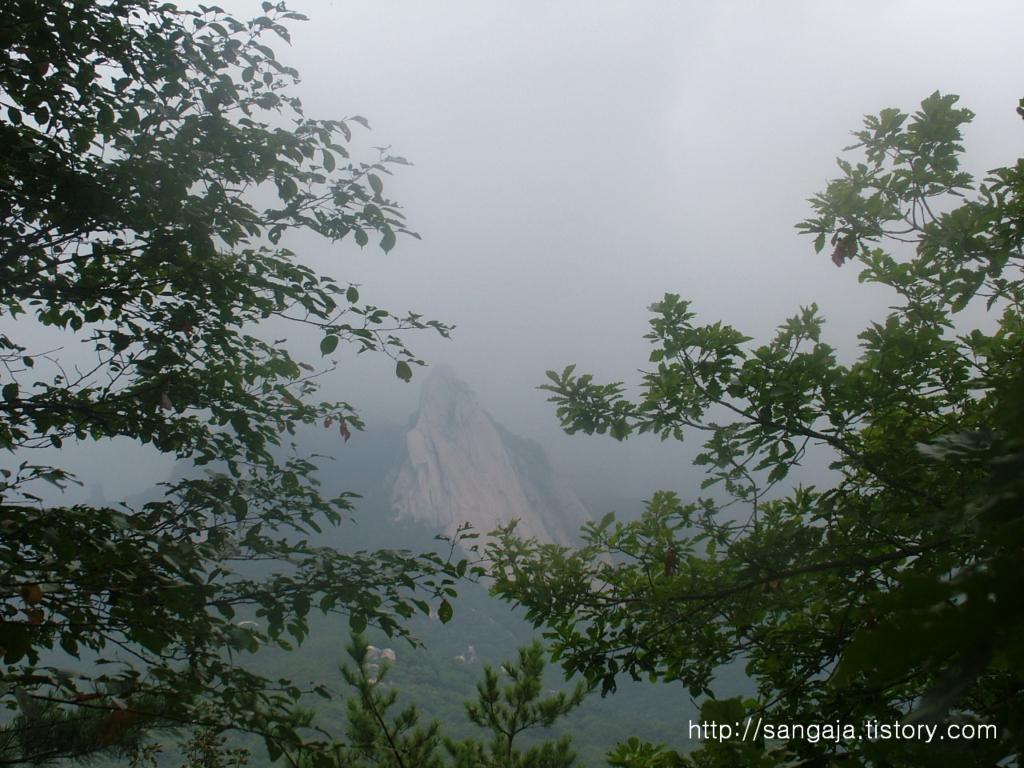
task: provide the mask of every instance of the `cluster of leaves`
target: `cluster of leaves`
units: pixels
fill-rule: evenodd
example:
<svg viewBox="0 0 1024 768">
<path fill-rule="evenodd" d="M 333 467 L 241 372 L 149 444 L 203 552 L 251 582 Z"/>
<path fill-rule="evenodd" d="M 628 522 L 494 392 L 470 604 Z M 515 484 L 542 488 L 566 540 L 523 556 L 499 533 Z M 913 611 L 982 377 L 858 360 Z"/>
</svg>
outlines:
<svg viewBox="0 0 1024 768">
<path fill-rule="evenodd" d="M 420 725 L 416 705 L 409 705 L 393 717 L 389 714 L 398 699 L 398 691 L 387 683 L 388 664 L 372 667 L 367 662 L 368 641 L 357 635 L 348 649 L 357 669 L 341 667 L 342 674 L 357 693 L 348 703 L 348 744 L 336 748 L 337 765 L 355 767 L 372 765 L 387 768 L 427 768 L 492 766 L 496 768 L 571 768 L 576 758 L 568 734 L 522 750 L 516 744 L 517 737 L 529 730 L 550 728 L 582 703 L 586 694 L 586 687 L 580 682 L 572 692 L 555 692 L 543 697 L 544 650 L 539 641 L 520 649 L 517 663 L 506 661 L 498 671 L 485 664 L 483 680 L 477 683 L 477 700 L 465 704 L 467 717 L 476 725 L 491 731 L 492 737 L 486 741 L 470 738 L 459 741 L 443 736 L 439 723 L 433 721 L 425 727 Z"/>
<path fill-rule="evenodd" d="M 183 768 L 242 768 L 249 764 L 250 751 L 243 747 L 228 747 L 228 738 L 209 728 L 200 728 L 193 731 L 189 739 L 180 746 L 186 761 Z M 157 765 L 156 754 L 151 761 L 153 765 Z"/>
<path fill-rule="evenodd" d="M 839 161 L 842 175 L 811 201 L 816 215 L 800 225 L 821 252 L 830 240 L 835 262 L 862 261 L 861 281 L 888 286 L 898 297 L 890 315 L 860 333 L 860 358 L 845 366 L 822 339 L 823 321 L 816 306 L 802 309 L 761 346 L 729 326 L 695 324 L 689 302 L 670 294 L 653 307 L 651 364 L 638 400 L 626 399 L 622 384 L 599 384 L 572 369 L 548 374 L 559 417 L 567 432 L 608 433 L 619 439 L 644 431 L 679 440 L 695 432 L 705 437 L 696 463 L 707 468 L 703 487 L 718 486 L 725 493 L 685 504 L 672 493 L 655 493 L 640 521 L 623 524 L 610 515 L 584 529 L 585 545 L 577 551 L 523 540 L 509 527 L 491 549 L 498 595 L 525 606 L 568 672 L 581 672 L 610 693 L 619 674 L 680 682 L 694 695 L 714 696 L 716 668 L 738 660 L 758 683 L 758 696 L 744 703 L 708 701 L 702 716 L 709 722 L 755 716 L 786 723 L 901 721 L 991 723 L 999 737 L 939 750 L 904 741 L 809 742 L 708 744 L 691 758 L 699 765 L 773 765 L 837 759 L 875 765 L 1005 764 L 1019 759 L 1024 745 L 1024 592 L 1021 449 L 1024 444 L 1024 293 L 1021 215 L 1024 162 L 994 171 L 981 185 L 960 169 L 961 129 L 974 116 L 937 92 L 912 115 L 888 109 L 855 134 L 864 162 Z M 833 482 L 829 487 L 788 487 L 787 478 L 810 450 L 830 456 Z M 618 759 L 632 765 L 691 764 L 647 745 L 625 745 Z M 880 247 L 888 243 L 907 253 L 899 258 Z M 980 315 L 982 327 L 971 328 L 964 317 Z"/>
<path fill-rule="evenodd" d="M 447 326 L 361 304 L 358 287 L 316 273 L 282 245 L 289 230 L 302 230 L 364 246 L 373 234 L 386 254 L 407 230 L 397 204 L 385 197 L 382 178 L 404 159 L 383 154 L 371 163 L 351 161 L 347 145 L 363 117 L 315 121 L 289 91 L 299 78 L 264 42 L 269 35 L 289 40 L 283 21 L 303 19 L 280 3 L 263 2 L 263 16 L 242 23 L 215 7 L 186 10 L 148 0 L 9 0 L 0 10 L 0 315 L 8 319 L 0 339 L 0 446 L 16 457 L 28 449 L 112 438 L 207 466 L 208 475 L 165 485 L 163 498 L 135 508 L 90 505 L 56 506 L 44 501 L 39 484 L 77 482 L 64 468 L 17 460 L 0 472 L 0 654 L 4 662 L 0 700 L 22 714 L 3 741 L 3 762 L 52 760 L 125 744 L 138 728 L 191 723 L 253 731 L 265 737 L 271 756 L 324 744 L 297 731 L 299 687 L 244 671 L 236 659 L 266 643 L 302 642 L 312 608 L 347 615 L 357 631 L 370 624 L 404 635 L 403 620 L 448 594 L 467 568 L 445 557 L 392 551 L 346 555 L 310 544 L 307 537 L 341 521 L 352 504 L 347 496 L 322 498 L 311 462 L 280 447 L 303 424 L 340 429 L 339 444 L 362 425 L 350 404 L 318 399 L 318 379 L 334 368 L 293 359 L 283 342 L 258 333 L 262 320 L 316 332 L 325 358 L 344 342 L 393 357 L 398 377 L 408 381 L 418 361 L 397 335 L 407 329 L 431 329 L 447 337 Z M 82 739 L 63 739 L 63 722 L 96 710 L 107 728 L 84 727 Z M 256 617 L 263 633 L 236 619 Z M 52 649 L 68 658 L 58 670 Z M 33 738 L 19 737 L 29 721 Z"/>
</svg>

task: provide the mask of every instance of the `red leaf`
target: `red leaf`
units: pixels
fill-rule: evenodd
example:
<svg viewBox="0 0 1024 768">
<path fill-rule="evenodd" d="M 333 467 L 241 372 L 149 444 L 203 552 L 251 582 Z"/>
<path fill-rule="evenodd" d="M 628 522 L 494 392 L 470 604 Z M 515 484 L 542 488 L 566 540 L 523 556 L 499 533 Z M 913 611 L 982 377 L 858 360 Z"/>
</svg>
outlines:
<svg viewBox="0 0 1024 768">
<path fill-rule="evenodd" d="M 132 726 L 135 722 L 136 716 L 134 712 L 126 710 L 115 710 L 102 721 L 99 727 L 97 735 L 98 739 L 103 746 L 108 746 L 116 740 L 121 731 Z"/>
<path fill-rule="evenodd" d="M 851 237 L 839 241 L 836 245 L 831 257 L 832 262 L 838 267 L 842 267 L 846 260 L 852 260 L 856 250 L 856 244 L 853 238 Z"/>
<path fill-rule="evenodd" d="M 669 576 L 674 575 L 678 570 L 679 561 L 680 561 L 678 554 L 673 548 L 670 547 L 665 550 L 663 558 L 664 568 L 664 575 Z"/>
<path fill-rule="evenodd" d="M 43 599 L 43 592 L 41 588 L 38 584 L 30 583 L 25 583 L 19 589 L 19 593 L 28 606 L 33 606 L 39 604 Z"/>
</svg>

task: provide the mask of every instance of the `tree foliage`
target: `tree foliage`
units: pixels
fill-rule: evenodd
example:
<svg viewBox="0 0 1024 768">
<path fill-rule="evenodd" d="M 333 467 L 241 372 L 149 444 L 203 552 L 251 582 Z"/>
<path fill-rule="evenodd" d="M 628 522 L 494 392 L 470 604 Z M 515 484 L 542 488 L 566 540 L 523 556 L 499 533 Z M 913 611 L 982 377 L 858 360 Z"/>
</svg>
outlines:
<svg viewBox="0 0 1024 768">
<path fill-rule="evenodd" d="M 912 115 L 893 109 L 868 117 L 853 146 L 860 160 L 839 159 L 841 175 L 811 200 L 815 215 L 798 226 L 838 264 L 861 262 L 860 281 L 886 286 L 895 296 L 890 315 L 861 332 L 859 359 L 844 365 L 822 337 L 824 321 L 816 305 L 802 309 L 763 344 L 724 324 L 699 325 L 689 302 L 670 294 L 652 307 L 650 368 L 637 399 L 626 398 L 624 384 L 600 384 L 569 367 L 546 384 L 566 432 L 609 433 L 619 440 L 640 432 L 683 441 L 699 434 L 704 442 L 696 460 L 719 493 L 687 504 L 667 491 L 654 494 L 640 520 L 623 524 L 610 515 L 584 529 L 585 545 L 577 551 L 520 539 L 510 527 L 492 549 L 497 594 L 525 606 L 564 665 L 613 691 L 619 674 L 678 682 L 697 695 L 714 696 L 716 668 L 731 662 L 745 664 L 759 691 L 749 702 L 708 700 L 701 713 L 706 722 L 733 725 L 733 739 L 710 739 L 691 759 L 627 744 L 616 758 L 634 765 L 782 765 L 1017 765 L 1024 742 L 1024 594 L 1022 490 L 1024 451 L 1024 293 L 1021 214 L 1024 197 L 1024 161 L 994 171 L 980 184 L 960 168 L 962 127 L 974 117 L 951 96 L 935 93 Z M 984 739 L 938 741 L 867 738 L 864 727 L 870 723 L 995 725 Z M 737 736 L 746 723 L 854 725 L 859 738 L 813 740 L 790 735 L 774 741 Z M 791 485 L 786 479 L 810 452 L 830 456 L 832 476 L 815 486 Z"/>
<path fill-rule="evenodd" d="M 550 728 L 582 703 L 587 692 L 584 683 L 579 683 L 572 692 L 552 692 L 543 697 L 544 649 L 539 641 L 519 649 L 517 662 L 506 661 L 499 671 L 485 664 L 482 680 L 477 683 L 477 700 L 465 703 L 466 714 L 473 723 L 492 732 L 487 742 L 472 737 L 457 741 L 443 735 L 440 724 L 435 721 L 423 728 L 415 704 L 405 707 L 396 715 L 390 714 L 400 693 L 386 682 L 389 667 L 386 662 L 371 667 L 367 662 L 368 641 L 356 635 L 348 650 L 357 668 L 340 667 L 345 679 L 357 692 L 348 702 L 348 743 L 336 751 L 338 765 L 354 767 L 372 765 L 384 768 L 475 768 L 485 766 L 496 768 L 572 768 L 576 758 L 569 735 L 543 741 L 524 750 L 520 746 L 520 735 L 527 731 Z"/>
<path fill-rule="evenodd" d="M 407 230 L 399 207 L 384 195 L 383 178 L 404 159 L 383 153 L 366 163 L 348 157 L 353 129 L 368 128 L 365 118 L 310 119 L 290 91 L 299 75 L 277 59 L 266 38 L 289 39 L 283 21 L 303 19 L 280 3 L 263 2 L 263 16 L 242 23 L 215 7 L 190 11 L 146 0 L 9 0 L 0 9 L 0 308 L 0 444 L 11 460 L 0 472 L 1 699 L 20 716 L 0 739 L 3 762 L 42 761 L 125 745 L 139 729 L 178 724 L 237 728 L 262 734 L 272 757 L 322 745 L 294 707 L 302 691 L 286 680 L 272 682 L 245 670 L 239 660 L 265 643 L 302 642 L 310 609 L 342 613 L 357 630 L 370 623 L 403 635 L 402 622 L 466 571 L 441 557 L 392 551 L 346 555 L 310 544 L 309 537 L 341 521 L 352 505 L 348 497 L 322 498 L 311 461 L 282 447 L 302 424 L 337 429 L 339 446 L 362 424 L 349 403 L 321 400 L 316 391 L 341 343 L 391 356 L 403 380 L 419 362 L 397 334 L 426 327 L 446 336 L 448 327 L 362 303 L 358 287 L 317 273 L 285 246 L 290 232 L 302 230 L 364 246 L 373 238 L 386 254 Z M 164 486 L 163 498 L 137 507 L 50 503 L 39 488 L 77 482 L 61 464 L 61 450 L 109 439 L 177 456 L 209 471 Z M 318 334 L 324 361 L 297 360 L 259 324 L 269 320 L 276 335 L 285 328 Z M 78 739 L 61 737 L 72 721 L 80 723 Z"/>
</svg>

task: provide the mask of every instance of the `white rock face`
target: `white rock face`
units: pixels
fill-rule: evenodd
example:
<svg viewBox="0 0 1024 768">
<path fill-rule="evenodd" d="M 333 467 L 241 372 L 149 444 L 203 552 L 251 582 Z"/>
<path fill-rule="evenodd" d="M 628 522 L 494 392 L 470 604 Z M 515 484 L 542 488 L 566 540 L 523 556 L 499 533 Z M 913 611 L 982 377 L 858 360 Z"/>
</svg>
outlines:
<svg viewBox="0 0 1024 768">
<path fill-rule="evenodd" d="M 431 523 L 450 536 L 465 521 L 483 535 L 514 519 L 519 519 L 518 533 L 544 541 L 571 545 L 580 526 L 590 519 L 588 512 L 556 471 L 540 445 L 516 436 L 496 424 L 480 407 L 476 397 L 448 368 L 438 367 L 424 383 L 417 422 L 406 436 L 407 457 L 393 487 L 391 500 L 400 517 Z"/>
</svg>

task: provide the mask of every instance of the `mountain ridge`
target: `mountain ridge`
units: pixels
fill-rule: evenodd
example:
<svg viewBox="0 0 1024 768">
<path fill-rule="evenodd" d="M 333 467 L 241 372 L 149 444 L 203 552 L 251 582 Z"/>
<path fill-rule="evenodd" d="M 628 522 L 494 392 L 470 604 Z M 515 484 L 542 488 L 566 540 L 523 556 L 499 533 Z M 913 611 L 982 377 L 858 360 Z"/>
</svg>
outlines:
<svg viewBox="0 0 1024 768">
<path fill-rule="evenodd" d="M 391 489 L 390 504 L 399 520 L 410 520 L 438 527 L 447 535 L 452 536 L 460 525 L 468 522 L 478 531 L 486 533 L 517 519 L 520 535 L 569 546 L 576 541 L 579 529 L 592 516 L 559 473 L 540 444 L 517 435 L 493 419 L 481 407 L 475 393 L 446 366 L 436 366 L 424 383 L 415 422 L 405 435 L 405 453 Z"/>
</svg>

